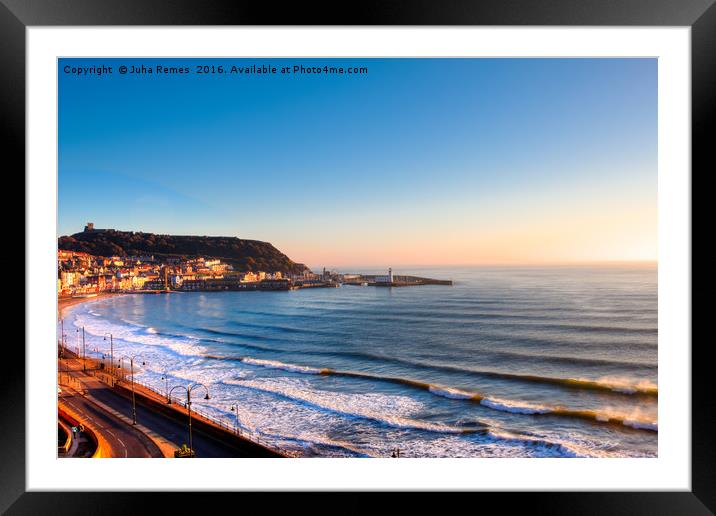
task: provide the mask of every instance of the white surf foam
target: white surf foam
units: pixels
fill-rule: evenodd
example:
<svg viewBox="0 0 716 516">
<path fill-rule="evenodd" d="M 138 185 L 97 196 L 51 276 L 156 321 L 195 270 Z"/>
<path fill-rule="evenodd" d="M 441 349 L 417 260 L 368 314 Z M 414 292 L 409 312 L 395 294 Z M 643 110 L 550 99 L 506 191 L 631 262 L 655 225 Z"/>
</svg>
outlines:
<svg viewBox="0 0 716 516">
<path fill-rule="evenodd" d="M 471 399 L 474 395 L 474 394 L 454 388 L 446 387 L 431 386 L 429 389 L 430 392 L 436 395 L 452 399 Z"/>
<path fill-rule="evenodd" d="M 170 349 L 179 355 L 188 356 L 200 356 L 206 353 L 207 348 L 199 344 L 199 339 L 191 337 L 170 337 L 159 334 L 152 328 L 127 322 L 123 324 L 113 322 L 103 317 L 88 317 L 82 312 L 77 312 L 74 316 L 73 325 L 78 328 L 84 327 L 86 334 L 92 337 L 94 342 L 89 344 L 96 345 L 108 335 L 112 334 L 116 350 L 121 350 L 123 343 L 137 344 L 143 346 L 158 346 Z M 103 342 L 99 347 L 108 347 Z"/>
<path fill-rule="evenodd" d="M 445 433 L 464 433 L 464 429 L 441 424 L 420 421 L 406 417 L 422 408 L 422 404 L 407 396 L 389 395 L 373 393 L 360 394 L 356 393 L 348 394 L 344 393 L 314 390 L 304 383 L 295 381 L 291 379 L 261 379 L 246 381 L 231 381 L 227 383 L 282 396 L 289 399 L 302 402 L 317 408 L 334 412 L 346 416 L 367 419 L 397 428 L 403 428 Z"/>
<path fill-rule="evenodd" d="M 480 402 L 480 404 L 499 411 L 521 414 L 543 414 L 553 412 L 551 408 L 541 406 L 525 404 L 504 400 L 484 398 Z"/>
<path fill-rule="evenodd" d="M 643 429 L 647 430 L 658 431 L 658 424 L 654 422 L 649 422 L 634 420 L 624 420 L 623 425 L 638 429 Z"/>
<path fill-rule="evenodd" d="M 322 370 L 321 369 L 285 363 L 278 361 L 245 357 L 240 360 L 247 364 L 269 368 L 275 369 L 279 369 L 291 372 L 316 375 L 317 374 L 321 374 Z"/>
<path fill-rule="evenodd" d="M 574 458 L 583 457 L 587 457 L 590 455 L 581 453 L 566 444 L 551 441 L 539 438 L 533 438 L 518 435 L 507 432 L 496 430 L 490 430 L 489 434 L 498 439 L 507 442 L 513 442 L 523 446 L 532 447 L 539 450 L 548 455 L 554 454 L 555 456 Z"/>
</svg>

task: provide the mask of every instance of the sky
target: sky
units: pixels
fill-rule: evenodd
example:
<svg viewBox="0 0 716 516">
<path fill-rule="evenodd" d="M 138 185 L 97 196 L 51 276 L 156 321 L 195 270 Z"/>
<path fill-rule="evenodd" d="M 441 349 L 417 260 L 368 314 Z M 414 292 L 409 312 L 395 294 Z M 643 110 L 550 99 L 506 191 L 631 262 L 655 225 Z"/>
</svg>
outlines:
<svg viewBox="0 0 716 516">
<path fill-rule="evenodd" d="M 651 59 L 60 59 L 58 69 L 58 235 L 78 233 L 89 220 L 99 228 L 174 234 L 219 235 L 269 241 L 295 261 L 318 267 L 427 265 L 546 264 L 612 261 L 654 261 L 657 257 L 657 60 Z M 276 66 L 365 66 L 365 74 L 195 74 L 196 65 L 245 67 L 254 64 Z M 120 65 L 189 67 L 190 74 L 118 74 Z M 88 67 L 110 65 L 114 72 L 95 75 L 65 73 L 65 67 Z"/>
</svg>

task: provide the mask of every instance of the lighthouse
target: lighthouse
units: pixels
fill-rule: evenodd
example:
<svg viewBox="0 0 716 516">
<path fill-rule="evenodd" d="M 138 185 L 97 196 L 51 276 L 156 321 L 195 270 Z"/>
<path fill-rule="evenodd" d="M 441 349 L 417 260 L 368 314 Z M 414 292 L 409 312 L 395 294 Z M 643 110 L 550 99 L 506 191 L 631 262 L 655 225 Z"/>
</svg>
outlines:
<svg viewBox="0 0 716 516">
<path fill-rule="evenodd" d="M 388 271 L 388 281 L 389 283 L 393 283 L 393 277 L 392 268 L 389 268 Z"/>
</svg>

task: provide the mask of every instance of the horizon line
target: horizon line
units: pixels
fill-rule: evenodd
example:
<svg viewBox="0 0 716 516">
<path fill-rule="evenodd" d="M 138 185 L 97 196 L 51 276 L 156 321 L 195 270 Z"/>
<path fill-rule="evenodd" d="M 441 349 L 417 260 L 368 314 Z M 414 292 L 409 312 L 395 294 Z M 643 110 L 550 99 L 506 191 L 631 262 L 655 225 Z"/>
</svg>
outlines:
<svg viewBox="0 0 716 516">
<path fill-rule="evenodd" d="M 352 265 L 307 265 L 311 268 L 316 267 L 329 269 L 336 268 L 346 269 L 351 268 L 394 268 L 398 267 L 409 268 L 457 267 L 550 267 L 571 266 L 610 265 L 614 266 L 627 265 L 638 265 L 651 266 L 658 265 L 658 260 L 587 260 L 585 261 L 565 261 L 543 262 L 495 262 L 473 263 L 452 263 L 442 264 L 438 263 L 430 264 L 394 264 L 378 265 L 374 264 Z"/>
</svg>

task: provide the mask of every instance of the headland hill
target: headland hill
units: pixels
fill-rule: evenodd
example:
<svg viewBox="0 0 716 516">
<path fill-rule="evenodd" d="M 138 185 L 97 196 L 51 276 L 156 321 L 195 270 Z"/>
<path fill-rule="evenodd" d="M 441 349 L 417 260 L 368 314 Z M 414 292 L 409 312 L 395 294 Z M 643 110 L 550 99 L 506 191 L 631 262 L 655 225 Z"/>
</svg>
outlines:
<svg viewBox="0 0 716 516">
<path fill-rule="evenodd" d="M 321 273 L 314 273 L 304 264 L 295 262 L 268 242 L 221 236 L 170 235 L 96 228 L 90 221 L 80 233 L 58 237 L 58 296 L 63 298 L 108 293 L 157 293 L 201 291 L 293 290 L 302 288 L 337 287 L 344 285 L 393 287 L 427 285 L 452 285 L 452 281 L 404 275 L 394 275 L 391 268 L 386 275 L 352 273 L 341 273 L 324 269 Z"/>
</svg>

